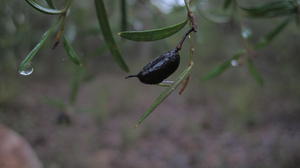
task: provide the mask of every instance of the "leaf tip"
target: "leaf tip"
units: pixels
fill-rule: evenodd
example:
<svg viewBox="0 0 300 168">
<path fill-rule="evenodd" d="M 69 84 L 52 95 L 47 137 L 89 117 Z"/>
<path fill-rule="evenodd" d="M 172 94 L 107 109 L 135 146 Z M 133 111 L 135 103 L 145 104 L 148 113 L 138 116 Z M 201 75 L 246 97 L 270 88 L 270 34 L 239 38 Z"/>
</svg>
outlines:
<svg viewBox="0 0 300 168">
<path fill-rule="evenodd" d="M 130 70 L 128 66 L 127 65 L 126 63 L 125 66 L 123 68 L 124 71 L 128 73 L 130 72 Z"/>
</svg>

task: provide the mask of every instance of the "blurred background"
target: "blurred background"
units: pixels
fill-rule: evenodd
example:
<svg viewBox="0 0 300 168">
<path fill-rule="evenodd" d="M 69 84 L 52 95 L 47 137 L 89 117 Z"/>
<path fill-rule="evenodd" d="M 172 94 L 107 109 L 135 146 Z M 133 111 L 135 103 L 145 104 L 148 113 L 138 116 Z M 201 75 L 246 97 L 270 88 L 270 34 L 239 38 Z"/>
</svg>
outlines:
<svg viewBox="0 0 300 168">
<path fill-rule="evenodd" d="M 241 36 L 240 22 L 231 18 L 230 11 L 223 11 L 221 0 L 202 0 L 194 1 L 193 8 L 199 27 L 194 43 L 195 48 L 194 65 L 191 76 L 191 80 L 183 95 L 179 95 L 177 90 L 161 104 L 141 126 L 133 128 L 138 119 L 147 109 L 164 88 L 142 84 L 136 79 L 124 80 L 125 74 L 114 62 L 104 42 L 97 20 L 93 1 L 74 1 L 66 22 L 65 33 L 86 65 L 82 68 L 78 68 L 70 61 L 61 44 L 55 50 L 51 49 L 54 41 L 53 37 L 32 61 L 34 72 L 28 76 L 18 74 L 18 65 L 40 39 L 42 35 L 58 17 L 43 14 L 35 10 L 24 1 L 1 0 L 0 15 L 0 124 L 16 132 L 28 142 L 45 168 L 151 168 L 250 168 L 254 167 L 265 168 L 300 168 L 300 68 L 299 27 L 292 23 L 266 48 L 258 52 L 254 63 L 266 82 L 262 88 L 250 75 L 245 65 L 232 67 L 219 77 L 206 81 L 201 80 L 209 71 L 230 57 L 238 50 L 244 48 Z M 153 42 L 134 42 L 122 39 L 116 34 L 121 31 L 120 1 L 105 1 L 112 30 L 123 55 L 131 70 L 131 74 L 139 72 L 142 67 L 157 56 L 175 47 L 188 27 L 169 38 Z M 183 21 L 186 16 L 183 0 L 127 0 L 128 30 L 139 30 L 155 28 L 171 25 Z M 283 18 L 265 19 L 249 19 L 241 16 L 240 21 L 251 34 L 250 44 L 254 42 L 281 22 Z M 192 43 L 187 40 L 181 53 L 181 64 L 177 72 L 169 78 L 174 79 L 188 64 L 189 47 Z M 242 0 L 238 3 L 246 6 L 262 3 L 257 0 Z"/>
</svg>

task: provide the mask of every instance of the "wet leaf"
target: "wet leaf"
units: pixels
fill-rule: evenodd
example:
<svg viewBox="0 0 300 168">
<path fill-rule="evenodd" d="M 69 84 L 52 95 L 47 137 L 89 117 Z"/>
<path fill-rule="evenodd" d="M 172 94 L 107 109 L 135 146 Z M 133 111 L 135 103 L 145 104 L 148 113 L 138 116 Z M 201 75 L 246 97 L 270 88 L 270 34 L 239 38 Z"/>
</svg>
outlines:
<svg viewBox="0 0 300 168">
<path fill-rule="evenodd" d="M 52 35 L 56 27 L 60 22 L 60 21 L 50 27 L 42 36 L 42 37 L 39 43 L 32 49 L 21 63 L 19 66 L 19 70 L 21 71 L 26 68 L 30 63 L 31 65 L 31 62 L 34 57 L 40 50 L 41 49 L 48 39 L 50 35 Z"/>
<path fill-rule="evenodd" d="M 239 51 L 233 56 L 229 59 L 227 60 L 223 63 L 212 70 L 203 77 L 202 80 L 209 80 L 216 77 L 220 75 L 224 72 L 231 67 L 231 61 L 234 60 L 238 60 L 240 56 L 241 56 L 247 52 L 245 50 L 241 50 Z"/>
<path fill-rule="evenodd" d="M 153 41 L 163 39 L 169 37 L 174 34 L 180 30 L 186 25 L 187 21 L 188 20 L 183 21 L 183 22 L 166 27 L 161 28 L 157 29 L 146 30 L 142 31 L 130 31 L 120 32 L 119 35 L 123 38 L 125 38 L 129 40 L 138 41 Z"/>
<path fill-rule="evenodd" d="M 117 45 L 116 44 L 112 34 L 107 15 L 104 4 L 102 0 L 95 0 L 96 11 L 97 13 L 99 23 L 106 43 L 117 64 L 121 67 L 124 71 L 129 72 L 129 69 L 127 65 L 122 57 Z"/>
<path fill-rule="evenodd" d="M 63 39 L 63 41 L 64 47 L 66 52 L 67 52 L 69 59 L 75 64 L 79 66 L 83 65 L 82 64 L 80 59 L 76 51 L 75 50 L 66 38 L 65 36 Z"/>
<path fill-rule="evenodd" d="M 249 72 L 251 75 L 256 81 L 259 85 L 263 86 L 264 82 L 264 81 L 261 75 L 254 65 L 253 61 L 249 58 L 247 61 L 247 65 Z"/>
<path fill-rule="evenodd" d="M 297 6 L 295 2 L 291 0 L 279 0 L 281 1 L 269 2 L 264 4 L 260 6 L 251 8 L 245 8 L 241 7 L 242 10 L 244 10 L 245 14 L 250 17 L 264 18 L 265 17 L 277 17 L 284 16 L 297 13 Z"/>
<path fill-rule="evenodd" d="M 188 77 L 193 66 L 193 62 L 191 65 L 180 74 L 174 82 L 174 83 L 170 85 L 171 86 L 167 88 L 159 95 L 160 96 L 156 98 L 154 102 L 150 107 L 142 116 L 139 120 L 137 125 L 141 124 L 158 106 L 180 85 L 182 81 L 186 79 L 186 77 Z"/>
<path fill-rule="evenodd" d="M 276 37 L 285 29 L 290 22 L 291 19 L 289 18 L 287 18 L 270 32 L 259 41 L 255 46 L 256 49 L 260 49 L 265 47 L 269 45 L 273 40 Z"/>
<path fill-rule="evenodd" d="M 48 3 L 51 8 L 44 7 L 37 3 L 36 1 L 32 0 L 26 0 L 27 3 L 37 10 L 43 13 L 53 15 L 58 15 L 63 13 L 67 10 L 65 9 L 60 9 L 62 10 L 56 9 L 52 9 L 54 8 L 50 6 L 51 3 L 53 5 L 49 0 L 46 2 Z M 49 1 L 49 4 L 48 2 Z"/>
</svg>

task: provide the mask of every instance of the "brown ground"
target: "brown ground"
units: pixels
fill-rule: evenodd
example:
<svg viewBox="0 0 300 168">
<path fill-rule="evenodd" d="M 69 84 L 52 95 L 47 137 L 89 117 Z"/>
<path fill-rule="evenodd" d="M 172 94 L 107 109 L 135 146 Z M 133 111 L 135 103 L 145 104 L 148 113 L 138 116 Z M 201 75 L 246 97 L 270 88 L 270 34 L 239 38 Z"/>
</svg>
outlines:
<svg viewBox="0 0 300 168">
<path fill-rule="evenodd" d="M 295 168 L 300 166 L 300 159 L 299 104 L 293 99 L 282 100 L 275 96 L 271 100 L 266 98 L 270 95 L 269 89 L 265 89 L 264 94 L 254 97 L 258 102 L 253 104 L 257 107 L 248 109 L 255 114 L 239 114 L 237 109 L 230 109 L 225 104 L 230 102 L 226 98 L 227 92 L 211 91 L 203 89 L 195 90 L 197 82 L 191 83 L 190 88 L 186 91 L 184 96 L 180 96 L 174 93 L 138 128 L 134 128 L 137 119 L 147 108 L 160 90 L 155 87 L 143 86 L 133 79 L 119 84 L 123 77 L 113 75 L 107 76 L 100 75 L 92 82 L 86 83 L 80 91 L 79 99 L 74 108 L 69 108 L 71 123 L 58 123 L 58 117 L 64 112 L 43 102 L 44 96 L 66 98 L 68 88 L 65 82 L 54 82 L 42 80 L 29 85 L 25 82 L 23 88 L 27 88 L 17 98 L 14 103 L 6 106 L 1 121 L 24 136 L 34 148 L 45 167 L 64 168 L 96 168 L 100 167 L 111 168 L 146 168 L 150 167 L 163 168 L 169 167 L 174 168 L 221 168 L 225 167 L 248 168 L 256 167 L 275 168 Z M 217 97 L 211 96 L 213 92 Z"/>
</svg>

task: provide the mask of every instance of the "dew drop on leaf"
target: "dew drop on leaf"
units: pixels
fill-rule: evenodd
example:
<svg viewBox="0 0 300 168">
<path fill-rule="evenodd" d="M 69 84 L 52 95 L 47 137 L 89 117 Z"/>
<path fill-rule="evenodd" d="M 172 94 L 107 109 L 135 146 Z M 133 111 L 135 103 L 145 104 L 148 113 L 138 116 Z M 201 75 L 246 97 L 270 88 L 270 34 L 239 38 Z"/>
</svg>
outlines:
<svg viewBox="0 0 300 168">
<path fill-rule="evenodd" d="M 235 67 L 239 66 L 239 62 L 236 60 L 231 60 L 231 64 L 234 68 Z"/>
<path fill-rule="evenodd" d="M 31 75 L 34 70 L 33 65 L 32 67 L 31 63 L 26 64 L 22 69 L 18 69 L 20 70 L 18 71 L 20 75 L 26 76 Z"/>
<path fill-rule="evenodd" d="M 242 29 L 241 34 L 244 39 L 246 39 L 250 38 L 252 34 L 252 30 L 250 28 L 246 27 L 242 27 Z"/>
</svg>

